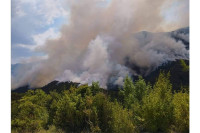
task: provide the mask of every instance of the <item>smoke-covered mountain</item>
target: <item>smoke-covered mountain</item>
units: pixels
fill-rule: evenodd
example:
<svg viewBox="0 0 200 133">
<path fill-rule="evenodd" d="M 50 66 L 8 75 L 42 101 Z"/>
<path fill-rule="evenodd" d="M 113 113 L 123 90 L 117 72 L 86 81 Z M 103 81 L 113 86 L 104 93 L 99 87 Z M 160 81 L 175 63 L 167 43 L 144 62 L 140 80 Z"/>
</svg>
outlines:
<svg viewBox="0 0 200 133">
<path fill-rule="evenodd" d="M 141 66 L 134 62 L 129 61 L 130 57 L 126 57 L 125 60 L 126 63 L 124 64 L 133 70 L 138 74 L 143 76 L 147 76 L 147 75 L 158 67 L 170 61 L 174 61 L 177 59 L 184 59 L 189 60 L 189 51 L 188 53 L 189 47 L 189 27 L 185 27 L 187 28 L 182 28 L 171 32 L 155 33 L 153 33 L 145 31 L 140 32 L 135 34 L 134 36 L 140 43 L 140 45 L 146 46 L 151 43 L 157 43 L 155 40 L 156 37 L 160 37 L 165 36 L 169 37 L 176 41 L 178 43 L 182 43 L 187 51 L 185 57 L 183 56 L 181 52 L 179 53 L 175 53 L 175 51 L 173 51 L 177 49 L 170 49 L 167 54 L 169 55 L 168 59 L 165 59 L 160 62 L 158 63 L 160 64 L 151 64 L 154 66 Z M 161 50 L 158 49 L 160 48 L 155 47 L 156 51 L 159 54 L 163 54 Z M 160 42 L 160 44 L 165 43 L 164 41 L 162 42 Z M 150 49 L 153 47 L 147 47 Z M 164 48 L 166 47 L 164 46 L 163 46 Z M 158 44 L 157 46 L 159 47 Z M 173 57 L 170 57 L 171 56 Z M 156 58 L 155 59 L 156 61 Z"/>
<path fill-rule="evenodd" d="M 181 41 L 186 47 L 187 50 L 189 50 L 189 27 L 185 27 L 187 28 L 182 28 L 175 31 L 169 32 L 168 34 L 177 41 Z"/>
<path fill-rule="evenodd" d="M 147 77 L 153 73 L 151 72 L 158 70 L 159 67 L 165 65 L 169 62 L 176 62 L 176 60 L 182 59 L 189 60 L 189 27 L 187 27 L 170 32 L 163 32 L 155 33 L 144 31 L 128 35 L 123 35 L 126 36 L 122 38 L 120 37 L 116 38 L 112 36 L 108 36 L 102 35 L 91 41 L 88 46 L 83 49 L 79 49 L 79 45 L 70 51 L 71 56 L 63 55 L 61 54 L 66 54 L 68 47 L 69 46 L 65 47 L 66 51 L 63 53 L 53 53 L 59 55 L 53 55 L 57 58 L 55 60 L 50 53 L 49 58 L 40 62 L 28 64 L 18 64 L 12 65 L 12 89 L 15 89 L 19 87 L 28 85 L 32 88 L 40 87 L 45 85 L 52 81 L 57 80 L 61 82 L 71 81 L 80 83 L 82 84 L 87 83 L 91 84 L 93 80 L 94 81 L 99 81 L 102 88 L 106 88 L 110 86 L 119 86 L 123 84 L 123 80 L 126 75 L 136 77 L 141 74 L 143 77 Z M 54 45 L 49 44 L 49 47 Z"/>
<path fill-rule="evenodd" d="M 49 93 L 51 91 L 55 91 L 60 92 L 66 89 L 68 89 L 72 86 L 76 87 L 80 84 L 78 83 L 71 82 L 69 81 L 65 82 L 61 82 L 54 80 L 56 81 L 53 81 L 42 87 L 38 88 L 30 88 L 27 84 L 27 86 L 20 87 L 12 91 L 12 92 L 23 93 L 27 92 L 29 89 L 41 89 L 47 93 Z"/>
<path fill-rule="evenodd" d="M 169 72 L 170 74 L 170 81 L 172 84 L 173 91 L 174 90 L 180 90 L 185 87 L 187 88 L 189 85 L 189 68 L 188 70 L 184 70 L 184 65 L 183 67 L 182 61 L 185 62 L 186 65 L 189 66 L 189 60 L 178 60 L 174 61 L 168 62 L 160 66 L 153 71 L 151 73 L 144 77 L 144 79 L 152 84 L 154 84 L 156 81 L 161 71 L 167 73 Z"/>
<path fill-rule="evenodd" d="M 154 84 L 159 75 L 159 74 L 161 71 L 166 73 L 170 72 L 170 82 L 171 80 L 173 90 L 179 90 L 183 87 L 188 87 L 189 85 L 189 71 L 184 71 L 183 67 L 180 60 L 175 60 L 177 61 L 172 61 L 164 64 L 160 66 L 156 69 L 148 74 L 147 76 L 143 77 L 146 81 L 152 83 L 150 84 Z M 46 85 L 39 88 L 48 93 L 55 90 L 55 91 L 60 92 L 64 90 L 68 89 L 72 86 L 78 87 L 79 83 L 75 83 L 67 81 L 67 82 L 52 81 Z M 27 89 L 39 89 L 37 88 L 30 88 L 27 84 L 26 86 L 20 87 L 12 91 L 12 92 L 23 93 L 27 91 L 29 90 Z M 111 83 L 107 85 L 109 90 L 118 90 L 120 86 L 119 86 Z M 184 62 L 188 65 L 189 65 L 189 61 L 188 60 L 184 60 Z M 136 80 L 139 78 L 137 76 L 133 76 L 133 79 Z"/>
</svg>

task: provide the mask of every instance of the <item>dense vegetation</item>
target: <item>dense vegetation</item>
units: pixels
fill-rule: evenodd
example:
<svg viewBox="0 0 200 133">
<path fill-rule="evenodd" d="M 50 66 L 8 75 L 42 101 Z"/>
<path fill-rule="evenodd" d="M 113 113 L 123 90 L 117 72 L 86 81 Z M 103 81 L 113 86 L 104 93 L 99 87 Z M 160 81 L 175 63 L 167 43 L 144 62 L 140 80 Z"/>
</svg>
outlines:
<svg viewBox="0 0 200 133">
<path fill-rule="evenodd" d="M 166 73 L 170 72 L 170 78 L 169 78 L 172 85 L 172 89 L 175 90 L 180 91 L 182 87 L 188 87 L 189 85 L 189 60 L 185 60 L 181 59 L 179 60 L 168 62 L 160 66 L 153 71 L 149 74 L 148 75 L 143 77 L 145 80 L 146 81 L 150 82 L 151 84 L 155 84 L 156 80 L 160 73 L 160 71 L 162 71 Z"/>
<path fill-rule="evenodd" d="M 111 94 L 99 87 L 98 82 L 94 82 L 91 86 L 85 85 L 75 86 L 71 86 L 70 89 L 59 92 L 55 91 L 51 91 L 47 93 L 40 89 L 32 90 L 22 94 L 14 93 L 12 97 L 12 123 L 12 132 L 15 133 L 31 132 L 42 133 L 53 133 L 58 132 L 62 133 L 69 132 L 95 132 L 118 133 L 149 132 L 189 132 L 189 89 L 184 88 L 180 91 L 172 91 L 172 85 L 169 79 L 170 75 L 161 72 L 157 80 L 154 85 L 145 82 L 145 81 L 141 76 L 137 81 L 133 82 L 131 78 L 126 77 L 122 88 L 115 92 L 115 95 Z"/>
</svg>

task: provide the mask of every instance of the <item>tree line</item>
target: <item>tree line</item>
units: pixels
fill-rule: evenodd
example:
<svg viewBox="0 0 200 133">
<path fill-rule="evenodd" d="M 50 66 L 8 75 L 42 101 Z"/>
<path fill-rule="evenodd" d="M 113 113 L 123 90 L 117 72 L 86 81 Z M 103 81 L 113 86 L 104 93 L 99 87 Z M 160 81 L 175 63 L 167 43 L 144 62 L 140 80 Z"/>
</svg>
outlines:
<svg viewBox="0 0 200 133">
<path fill-rule="evenodd" d="M 120 133 L 155 132 L 189 132 L 189 88 L 182 88 L 181 91 L 176 92 L 172 90 L 172 85 L 169 80 L 170 74 L 161 72 L 155 84 L 146 83 L 146 82 L 141 76 L 137 81 L 133 82 L 131 78 L 127 76 L 124 81 L 124 86 L 117 91 L 115 95 L 112 95 L 100 87 L 98 82 L 94 82 L 90 85 L 71 86 L 70 89 L 60 92 L 52 91 L 49 93 L 45 93 L 42 89 L 30 90 L 24 94 L 19 94 L 16 98 L 11 100 L 11 127 L 13 133 L 56 133 L 54 132 L 63 133 L 73 132 L 76 133 L 84 133 L 88 132 L 95 133 Z"/>
</svg>

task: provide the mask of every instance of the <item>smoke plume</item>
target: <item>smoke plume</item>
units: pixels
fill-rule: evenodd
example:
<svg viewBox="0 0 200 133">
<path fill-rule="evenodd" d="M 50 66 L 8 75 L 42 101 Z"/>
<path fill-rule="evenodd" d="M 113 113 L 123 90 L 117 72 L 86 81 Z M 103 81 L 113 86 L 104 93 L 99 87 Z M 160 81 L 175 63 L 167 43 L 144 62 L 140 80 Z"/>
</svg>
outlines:
<svg viewBox="0 0 200 133">
<path fill-rule="evenodd" d="M 168 0 L 114 0 L 106 6 L 101 6 L 97 0 L 85 0 L 75 1 L 67 1 L 70 6 L 70 22 L 62 27 L 60 31 L 61 35 L 57 39 L 47 40 L 45 44 L 38 46 L 35 50 L 46 54 L 47 58 L 33 63 L 24 65 L 18 69 L 14 76 L 12 76 L 12 88 L 14 88 L 28 84 L 33 87 L 40 87 L 54 80 L 65 81 L 71 81 L 83 83 L 91 83 L 94 81 L 99 81 L 101 86 L 105 88 L 109 82 L 120 85 L 123 83 L 123 80 L 126 75 L 145 75 L 163 63 L 179 59 L 189 59 L 189 53 L 185 46 L 181 41 L 175 41 L 165 29 L 171 30 L 171 24 L 167 23 L 161 13 L 165 11 L 172 1 Z M 188 26 L 188 22 L 177 21 L 175 29 L 181 27 Z M 188 17 L 188 15 L 182 14 L 180 11 L 180 20 L 186 20 L 182 17 Z M 186 34 L 181 34 L 180 37 L 188 37 L 188 33 Z"/>
</svg>

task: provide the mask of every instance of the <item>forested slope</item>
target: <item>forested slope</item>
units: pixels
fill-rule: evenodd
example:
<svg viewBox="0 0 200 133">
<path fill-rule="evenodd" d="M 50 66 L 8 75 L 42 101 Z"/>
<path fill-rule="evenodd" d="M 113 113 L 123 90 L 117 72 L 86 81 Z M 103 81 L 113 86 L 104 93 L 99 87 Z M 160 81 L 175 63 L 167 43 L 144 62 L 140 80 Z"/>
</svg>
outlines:
<svg viewBox="0 0 200 133">
<path fill-rule="evenodd" d="M 92 86 L 84 85 L 78 85 L 80 86 L 73 85 L 68 89 L 64 89 L 61 91 L 51 90 L 53 91 L 46 92 L 40 89 L 30 90 L 25 93 L 12 93 L 15 97 L 12 96 L 12 133 L 17 132 L 21 133 L 26 132 L 70 132 L 102 132 L 117 133 L 148 132 L 189 132 L 189 89 L 183 88 L 176 92 L 172 92 L 172 85 L 170 81 L 170 74 L 168 73 L 161 72 L 159 76 L 154 84 L 149 84 L 141 77 L 137 80 L 134 83 L 131 78 L 127 77 L 124 82 L 123 88 L 118 91 L 109 92 L 104 89 L 100 88 L 98 82 L 93 82 Z"/>
</svg>

